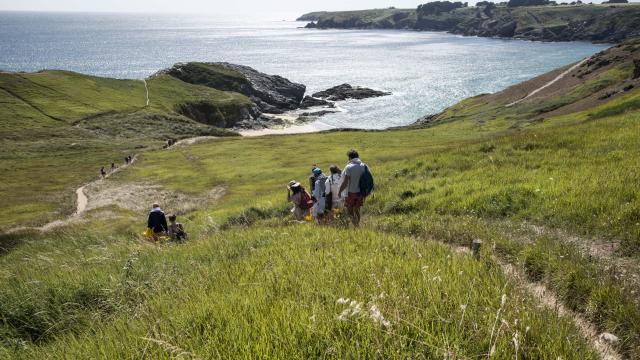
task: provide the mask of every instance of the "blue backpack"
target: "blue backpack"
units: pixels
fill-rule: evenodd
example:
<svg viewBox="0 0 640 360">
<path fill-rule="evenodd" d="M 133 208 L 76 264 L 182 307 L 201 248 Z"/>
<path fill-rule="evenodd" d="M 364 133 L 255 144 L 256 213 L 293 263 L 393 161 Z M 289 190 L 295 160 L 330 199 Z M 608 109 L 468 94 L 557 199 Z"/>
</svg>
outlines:
<svg viewBox="0 0 640 360">
<path fill-rule="evenodd" d="M 361 196 L 366 198 L 368 196 L 373 192 L 374 188 L 374 180 L 372 175 L 367 165 L 364 165 L 364 171 L 359 180 L 359 184 L 360 192 Z"/>
</svg>

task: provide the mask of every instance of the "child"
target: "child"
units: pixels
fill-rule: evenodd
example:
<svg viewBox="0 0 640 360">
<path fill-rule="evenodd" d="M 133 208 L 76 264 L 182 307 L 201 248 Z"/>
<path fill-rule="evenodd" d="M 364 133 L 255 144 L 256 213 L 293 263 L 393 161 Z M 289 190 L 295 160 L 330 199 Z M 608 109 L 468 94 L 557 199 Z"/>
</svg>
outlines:
<svg viewBox="0 0 640 360">
<path fill-rule="evenodd" d="M 176 222 L 177 215 L 173 214 L 168 217 L 170 222 L 168 232 L 170 237 L 172 241 L 177 241 L 181 242 L 187 239 L 187 234 L 184 230 L 183 224 Z"/>
</svg>

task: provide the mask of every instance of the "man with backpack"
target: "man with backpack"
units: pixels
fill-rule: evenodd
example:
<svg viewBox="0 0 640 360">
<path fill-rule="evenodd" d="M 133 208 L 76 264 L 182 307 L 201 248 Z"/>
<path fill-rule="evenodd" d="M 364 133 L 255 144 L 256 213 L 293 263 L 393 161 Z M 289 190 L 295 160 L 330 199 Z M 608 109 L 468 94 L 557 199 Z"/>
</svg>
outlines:
<svg viewBox="0 0 640 360">
<path fill-rule="evenodd" d="M 357 151 L 352 149 L 347 154 L 349 161 L 344 170 L 342 176 L 343 180 L 340 189 L 340 194 L 346 189 L 348 192 L 345 202 L 345 206 L 354 226 L 358 227 L 360 222 L 360 210 L 364 203 L 365 198 L 373 191 L 374 185 L 373 178 L 369 170 L 368 166 L 359 159 L 359 155 Z"/>
</svg>

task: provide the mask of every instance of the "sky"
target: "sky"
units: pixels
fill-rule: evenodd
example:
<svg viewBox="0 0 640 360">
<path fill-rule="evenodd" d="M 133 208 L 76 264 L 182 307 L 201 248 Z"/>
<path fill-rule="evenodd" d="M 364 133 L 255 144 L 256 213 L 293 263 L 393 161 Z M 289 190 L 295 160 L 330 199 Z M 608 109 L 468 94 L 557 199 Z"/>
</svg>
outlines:
<svg viewBox="0 0 640 360">
<path fill-rule="evenodd" d="M 430 0 L 324 0 L 320 1 L 306 0 L 172 0 L 18 0 L 0 0 L 0 10 L 35 11 L 86 11 L 109 12 L 166 12 L 228 14 L 248 14 L 257 15 L 261 13 L 268 14 L 295 14 L 299 15 L 306 12 L 322 10 L 350 10 L 376 8 L 383 8 L 393 6 L 400 8 L 414 8 L 419 4 Z"/>
</svg>

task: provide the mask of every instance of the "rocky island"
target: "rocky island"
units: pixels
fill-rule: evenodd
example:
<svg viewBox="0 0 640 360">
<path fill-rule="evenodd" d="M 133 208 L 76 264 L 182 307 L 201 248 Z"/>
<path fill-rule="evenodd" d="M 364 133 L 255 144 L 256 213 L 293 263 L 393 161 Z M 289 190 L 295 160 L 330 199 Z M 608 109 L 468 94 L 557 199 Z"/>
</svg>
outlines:
<svg viewBox="0 0 640 360">
<path fill-rule="evenodd" d="M 416 9 L 378 9 L 355 11 L 327 12 L 313 12 L 301 16 L 297 21 L 309 21 L 306 28 L 331 29 L 400 29 L 426 31 L 443 31 L 468 36 L 495 37 L 547 41 L 567 41 L 620 42 L 640 35 L 640 5 L 630 4 L 584 4 L 580 3 L 560 4 L 544 0 L 512 0 L 507 3 L 480 2 L 474 7 L 461 2 L 437 1 L 418 6 Z"/>
</svg>

